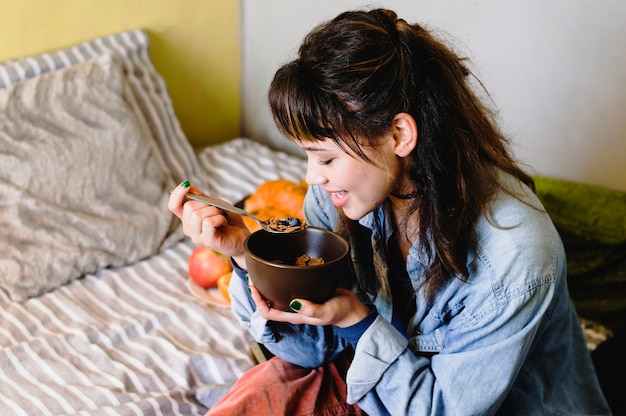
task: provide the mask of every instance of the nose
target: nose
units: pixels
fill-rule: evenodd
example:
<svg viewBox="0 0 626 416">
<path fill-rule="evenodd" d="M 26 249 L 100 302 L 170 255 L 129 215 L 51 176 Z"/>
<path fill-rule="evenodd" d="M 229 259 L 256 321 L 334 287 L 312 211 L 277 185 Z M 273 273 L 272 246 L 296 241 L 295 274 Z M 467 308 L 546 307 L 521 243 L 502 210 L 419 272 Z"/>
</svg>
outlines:
<svg viewBox="0 0 626 416">
<path fill-rule="evenodd" d="M 307 168 L 305 177 L 305 181 L 310 185 L 317 185 L 322 184 L 326 182 L 326 178 L 319 169 L 319 165 L 317 165 L 309 159 L 307 163 Z"/>
</svg>

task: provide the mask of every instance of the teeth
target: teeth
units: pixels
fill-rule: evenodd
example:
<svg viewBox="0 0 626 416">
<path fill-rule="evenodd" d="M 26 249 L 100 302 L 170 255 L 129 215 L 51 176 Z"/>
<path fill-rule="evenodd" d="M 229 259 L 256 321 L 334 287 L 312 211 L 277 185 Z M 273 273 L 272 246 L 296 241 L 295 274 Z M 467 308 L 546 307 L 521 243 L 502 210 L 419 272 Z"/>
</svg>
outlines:
<svg viewBox="0 0 626 416">
<path fill-rule="evenodd" d="M 333 192 L 333 194 L 339 198 L 341 198 L 345 195 L 345 191 L 339 191 L 337 192 Z"/>
</svg>

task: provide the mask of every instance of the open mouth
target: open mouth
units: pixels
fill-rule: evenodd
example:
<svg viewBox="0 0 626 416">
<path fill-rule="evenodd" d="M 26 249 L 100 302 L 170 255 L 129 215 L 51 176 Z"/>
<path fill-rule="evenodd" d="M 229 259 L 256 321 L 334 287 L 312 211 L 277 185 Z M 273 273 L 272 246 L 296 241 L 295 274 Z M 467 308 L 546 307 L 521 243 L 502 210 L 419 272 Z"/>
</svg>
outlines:
<svg viewBox="0 0 626 416">
<path fill-rule="evenodd" d="M 334 192 L 330 192 L 331 198 L 335 206 L 340 207 L 344 205 L 347 200 L 347 198 L 349 194 L 347 191 L 338 191 Z"/>
</svg>

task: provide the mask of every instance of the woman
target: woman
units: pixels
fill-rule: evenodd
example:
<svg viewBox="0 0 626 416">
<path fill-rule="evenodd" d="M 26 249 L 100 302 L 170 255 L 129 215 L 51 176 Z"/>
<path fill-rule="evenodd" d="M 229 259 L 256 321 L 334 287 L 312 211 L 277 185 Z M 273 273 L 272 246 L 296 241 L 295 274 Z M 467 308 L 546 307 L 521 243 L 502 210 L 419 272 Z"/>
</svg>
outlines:
<svg viewBox="0 0 626 416">
<path fill-rule="evenodd" d="M 455 414 L 463 415 L 608 414 L 566 286 L 565 254 L 557 232 L 533 192 L 533 181 L 512 159 L 505 138 L 473 90 L 464 61 L 420 26 L 407 23 L 390 10 L 347 12 L 313 30 L 305 39 L 295 60 L 278 69 L 268 95 L 275 122 L 283 134 L 304 149 L 308 158 L 306 179 L 310 186 L 304 208 L 308 224 L 340 231 L 351 243 L 354 274 L 352 290 L 340 289 L 323 305 L 296 298 L 289 304 L 295 313 L 270 309 L 246 277 L 242 243 L 248 234 L 240 218 L 194 202 L 182 203 L 188 188 L 178 187 L 171 197 L 169 208 L 182 219 L 185 232 L 196 242 L 231 255 L 240 279 L 233 279 L 230 288 L 234 313 L 255 338 L 279 357 L 253 369 L 209 414 L 250 411 L 260 414 L 293 414 L 293 405 L 322 394 L 327 407 L 314 400 L 303 413 L 392 415 Z"/>
</svg>

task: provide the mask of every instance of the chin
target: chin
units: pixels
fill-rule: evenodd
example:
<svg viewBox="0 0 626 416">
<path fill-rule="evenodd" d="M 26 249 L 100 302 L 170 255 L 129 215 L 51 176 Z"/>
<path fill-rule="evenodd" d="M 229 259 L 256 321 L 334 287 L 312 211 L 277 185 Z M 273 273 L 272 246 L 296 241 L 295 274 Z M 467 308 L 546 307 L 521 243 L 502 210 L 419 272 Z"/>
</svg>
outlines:
<svg viewBox="0 0 626 416">
<path fill-rule="evenodd" d="M 344 214 L 348 219 L 356 221 L 360 220 L 362 218 L 370 212 L 372 211 L 366 211 L 364 212 L 360 210 L 356 210 L 346 209 L 346 207 L 345 206 L 342 210 Z"/>
<path fill-rule="evenodd" d="M 384 201 L 384 199 L 380 201 L 373 199 L 369 198 L 365 200 L 361 200 L 354 198 L 350 198 L 342 207 L 338 207 L 348 219 L 352 220 L 357 221 L 361 219 L 370 213 L 376 210 Z"/>
</svg>

